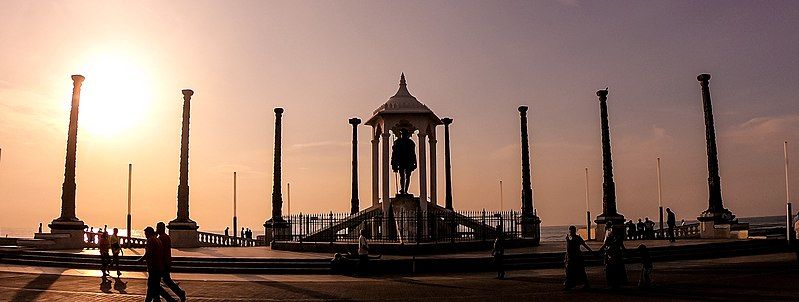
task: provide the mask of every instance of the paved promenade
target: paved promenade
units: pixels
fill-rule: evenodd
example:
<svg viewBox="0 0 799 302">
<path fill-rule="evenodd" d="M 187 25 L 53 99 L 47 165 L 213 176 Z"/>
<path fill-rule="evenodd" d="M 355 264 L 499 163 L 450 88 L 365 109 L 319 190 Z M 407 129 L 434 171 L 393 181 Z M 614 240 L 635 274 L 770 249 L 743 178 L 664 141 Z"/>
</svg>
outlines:
<svg viewBox="0 0 799 302">
<path fill-rule="evenodd" d="M 547 269 L 520 271 L 510 271 L 508 280 L 498 280 L 490 273 L 372 277 L 347 277 L 331 275 L 278 275 L 172 274 L 189 293 L 189 301 L 314 301 L 325 300 L 348 301 L 417 301 L 421 300 L 452 301 L 568 301 L 572 300 L 591 301 L 671 301 L 680 300 L 691 301 L 702 300 L 725 301 L 799 301 L 799 270 L 793 253 L 776 254 L 704 260 L 655 263 L 654 288 L 645 292 L 630 285 L 617 292 L 605 290 L 601 267 L 590 267 L 587 271 L 595 289 L 562 291 L 563 270 L 559 269 Z M 125 273 L 120 280 L 113 280 L 104 287 L 97 271 L 5 265 L 0 265 L 0 301 L 143 301 L 145 281 L 143 273 Z M 640 271 L 638 265 L 628 265 L 630 280 L 636 280 Z"/>
<path fill-rule="evenodd" d="M 293 252 L 289 251 L 273 250 L 268 247 L 205 247 L 198 248 L 173 249 L 172 257 L 189 257 L 212 258 L 226 257 L 249 258 L 292 259 L 332 259 L 332 253 Z M 649 247 L 678 246 L 684 246 L 711 243 L 735 242 L 740 240 L 720 239 L 692 239 L 688 240 L 682 240 L 672 243 L 665 240 L 629 240 L 624 242 L 627 248 L 635 248 L 642 242 Z M 520 254 L 565 252 L 565 242 L 542 242 L 538 247 L 511 248 L 505 250 L 507 255 Z M 489 251 L 472 251 L 463 253 L 440 255 L 428 255 L 416 256 L 416 258 L 436 258 L 440 257 L 453 258 L 485 256 L 489 256 Z M 140 255 L 144 253 L 143 249 L 125 249 L 125 256 Z M 83 254 L 99 255 L 99 251 L 95 249 L 85 249 L 80 251 L 76 250 L 71 252 Z M 402 259 L 411 258 L 411 256 L 404 256 L 384 255 L 383 259 Z M 594 249 L 599 249 L 601 242 L 591 241 L 587 243 Z"/>
</svg>

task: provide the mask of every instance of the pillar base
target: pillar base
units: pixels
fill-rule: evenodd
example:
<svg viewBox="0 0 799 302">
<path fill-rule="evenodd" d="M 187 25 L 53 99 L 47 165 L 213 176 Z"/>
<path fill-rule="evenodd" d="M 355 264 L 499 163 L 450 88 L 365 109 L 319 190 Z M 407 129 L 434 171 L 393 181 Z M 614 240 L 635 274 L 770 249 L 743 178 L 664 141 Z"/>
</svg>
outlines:
<svg viewBox="0 0 799 302">
<path fill-rule="evenodd" d="M 271 245 L 272 241 L 284 241 L 291 240 L 292 236 L 292 231 L 291 225 L 282 219 L 276 221 L 271 219 L 264 223 L 265 230 L 265 234 L 264 238 L 267 245 Z"/>
<path fill-rule="evenodd" d="M 67 219 L 59 218 L 54 220 L 48 225 L 52 234 L 68 235 L 70 236 L 57 236 L 49 239 L 53 240 L 55 244 L 47 247 L 51 249 L 82 249 L 86 247 L 84 239 L 85 230 L 86 226 L 83 221 L 76 218 L 72 219 Z"/>
<path fill-rule="evenodd" d="M 717 223 L 712 220 L 700 221 L 700 238 L 705 239 L 747 239 L 748 235 L 749 225 L 746 223 L 731 222 L 723 223 Z"/>
<path fill-rule="evenodd" d="M 531 238 L 535 240 L 536 244 L 540 241 L 540 225 L 541 221 L 539 217 L 535 215 L 532 215 L 528 217 L 522 217 L 521 225 L 522 237 L 527 238 Z"/>
<path fill-rule="evenodd" d="M 737 223 L 737 219 L 735 219 L 735 215 L 731 211 L 727 209 L 713 210 L 709 209 L 704 211 L 703 211 L 697 219 L 698 221 L 703 222 L 711 221 L 717 224 L 722 224 Z"/>
<path fill-rule="evenodd" d="M 611 221 L 616 232 L 625 232 L 624 227 L 625 219 L 623 215 L 619 214 L 602 214 L 597 217 L 595 221 L 596 225 L 596 229 L 594 236 L 596 241 L 604 241 L 606 233 L 606 223 Z M 621 237 L 624 238 L 624 236 Z"/>
<path fill-rule="evenodd" d="M 167 226 L 172 243 L 172 247 L 177 248 L 193 248 L 200 247 L 199 236 L 197 229 L 199 228 L 196 222 L 189 220 L 189 222 L 179 222 L 176 220 L 172 220 Z"/>
</svg>

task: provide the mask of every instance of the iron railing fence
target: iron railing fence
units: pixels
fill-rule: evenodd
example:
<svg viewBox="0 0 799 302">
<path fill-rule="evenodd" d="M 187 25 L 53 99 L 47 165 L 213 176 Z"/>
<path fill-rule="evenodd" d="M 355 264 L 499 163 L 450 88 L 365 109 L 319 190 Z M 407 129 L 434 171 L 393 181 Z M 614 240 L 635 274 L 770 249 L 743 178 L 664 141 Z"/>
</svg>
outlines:
<svg viewBox="0 0 799 302">
<path fill-rule="evenodd" d="M 356 242 L 362 229 L 370 242 L 387 243 L 414 243 L 480 241 L 493 240 L 501 230 L 506 239 L 521 238 L 521 225 L 522 217 L 520 211 L 455 211 L 432 209 L 425 215 L 420 211 L 392 211 L 387 218 L 381 211 L 361 212 L 355 214 L 330 212 L 312 214 L 302 213 L 283 217 L 289 225 L 291 231 L 287 234 L 275 237 L 275 241 L 312 242 Z"/>
</svg>

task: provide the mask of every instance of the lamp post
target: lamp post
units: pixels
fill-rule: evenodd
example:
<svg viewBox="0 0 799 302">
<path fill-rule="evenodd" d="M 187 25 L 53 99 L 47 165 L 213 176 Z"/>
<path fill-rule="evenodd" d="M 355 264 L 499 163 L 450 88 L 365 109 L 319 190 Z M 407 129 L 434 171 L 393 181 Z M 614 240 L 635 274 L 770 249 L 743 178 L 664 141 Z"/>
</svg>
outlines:
<svg viewBox="0 0 799 302">
<path fill-rule="evenodd" d="M 661 174 L 660 157 L 657 157 L 657 184 L 658 196 L 659 218 L 659 225 L 662 238 L 666 238 L 665 237 L 663 233 L 664 226 L 663 221 L 663 212 L 662 199 Z"/>
<path fill-rule="evenodd" d="M 237 237 L 237 172 L 234 171 L 233 174 L 233 238 Z"/>
<path fill-rule="evenodd" d="M 128 175 L 127 192 L 127 215 L 126 224 L 127 232 L 126 230 L 127 238 L 127 243 L 130 244 L 132 228 L 131 223 L 132 225 L 132 218 L 131 214 L 132 202 L 132 163 L 129 163 Z"/>
<path fill-rule="evenodd" d="M 585 191 L 586 213 L 586 223 L 587 229 L 586 227 L 587 235 L 587 240 L 591 240 L 591 224 L 590 201 L 588 172 L 588 167 L 585 167 Z"/>
<path fill-rule="evenodd" d="M 793 228 L 792 203 L 790 202 L 789 179 L 789 166 L 787 145 L 787 141 L 784 141 L 784 155 L 785 177 L 786 203 L 786 207 L 787 215 L 786 219 L 787 225 L 786 224 L 787 234 L 787 240 L 790 245 L 795 239 L 795 231 Z"/>
</svg>

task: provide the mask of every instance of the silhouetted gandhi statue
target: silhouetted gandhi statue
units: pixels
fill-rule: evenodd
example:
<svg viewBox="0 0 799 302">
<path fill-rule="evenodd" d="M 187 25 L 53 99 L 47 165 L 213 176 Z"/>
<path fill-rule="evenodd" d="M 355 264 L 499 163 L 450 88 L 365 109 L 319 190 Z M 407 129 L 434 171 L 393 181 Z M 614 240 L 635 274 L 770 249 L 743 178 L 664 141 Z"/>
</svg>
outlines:
<svg viewBox="0 0 799 302">
<path fill-rule="evenodd" d="M 400 138 L 395 141 L 392 148 L 391 164 L 393 171 L 398 172 L 400 177 L 400 194 L 408 194 L 408 189 L 410 182 L 411 173 L 417 168 L 417 161 L 415 153 L 415 143 L 410 138 L 410 134 L 407 130 L 403 129 L 400 132 Z"/>
</svg>

